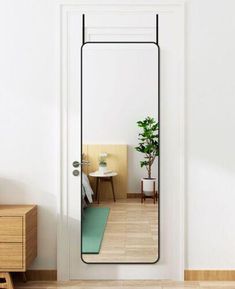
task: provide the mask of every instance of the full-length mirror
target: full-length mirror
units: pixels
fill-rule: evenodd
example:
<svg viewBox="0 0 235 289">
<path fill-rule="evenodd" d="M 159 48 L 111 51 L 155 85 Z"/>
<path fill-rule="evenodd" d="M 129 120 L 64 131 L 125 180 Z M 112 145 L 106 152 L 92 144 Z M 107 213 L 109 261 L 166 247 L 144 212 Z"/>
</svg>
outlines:
<svg viewBox="0 0 235 289">
<path fill-rule="evenodd" d="M 159 47 L 154 43 L 136 43 L 87 43 L 82 48 L 82 150 L 83 162 L 82 185 L 82 218 L 81 255 L 84 262 L 91 263 L 155 263 L 159 258 L 159 135 Z"/>
</svg>

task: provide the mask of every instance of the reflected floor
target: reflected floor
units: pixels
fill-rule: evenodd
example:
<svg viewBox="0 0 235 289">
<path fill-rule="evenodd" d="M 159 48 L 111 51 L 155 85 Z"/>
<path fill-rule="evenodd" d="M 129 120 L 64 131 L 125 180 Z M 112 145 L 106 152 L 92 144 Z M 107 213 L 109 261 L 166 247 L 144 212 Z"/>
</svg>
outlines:
<svg viewBox="0 0 235 289">
<path fill-rule="evenodd" d="M 142 205 L 139 198 L 123 199 L 119 200 L 115 203 L 112 201 L 103 201 L 99 204 L 94 204 L 91 206 L 100 207 L 110 207 L 110 212 L 103 239 L 101 249 L 99 254 L 83 254 L 83 260 L 90 263 L 103 262 L 155 262 L 158 257 L 158 204 L 153 204 L 153 199 L 147 199 Z"/>
</svg>

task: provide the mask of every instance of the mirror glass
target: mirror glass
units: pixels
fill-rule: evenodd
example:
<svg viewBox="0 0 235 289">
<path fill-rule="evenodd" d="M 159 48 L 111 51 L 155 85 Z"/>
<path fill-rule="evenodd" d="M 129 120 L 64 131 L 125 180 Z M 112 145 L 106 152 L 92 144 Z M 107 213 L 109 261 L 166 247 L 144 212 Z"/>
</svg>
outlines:
<svg viewBox="0 0 235 289">
<path fill-rule="evenodd" d="M 158 230 L 159 216 L 159 131 L 158 127 L 159 117 L 158 112 L 159 90 L 158 83 L 159 79 L 158 70 L 158 46 L 153 43 L 87 43 L 82 48 L 82 154 L 83 162 L 82 185 L 82 235 L 81 256 L 84 262 L 89 263 L 153 263 L 157 261 L 159 256 L 159 234 Z"/>
</svg>

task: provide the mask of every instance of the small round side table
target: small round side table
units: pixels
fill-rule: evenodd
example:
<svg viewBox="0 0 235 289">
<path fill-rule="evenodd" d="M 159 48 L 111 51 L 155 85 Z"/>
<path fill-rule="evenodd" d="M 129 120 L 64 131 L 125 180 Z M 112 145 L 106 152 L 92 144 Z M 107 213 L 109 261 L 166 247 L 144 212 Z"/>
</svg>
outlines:
<svg viewBox="0 0 235 289">
<path fill-rule="evenodd" d="M 88 174 L 90 175 L 89 176 L 96 178 L 96 186 L 95 193 L 98 204 L 99 204 L 100 200 L 99 184 L 102 182 L 110 182 L 111 184 L 112 191 L 113 197 L 114 202 L 116 202 L 114 187 L 113 182 L 113 177 L 119 175 L 115 172 L 108 173 L 106 174 L 102 174 L 98 172 L 93 172 Z"/>
</svg>

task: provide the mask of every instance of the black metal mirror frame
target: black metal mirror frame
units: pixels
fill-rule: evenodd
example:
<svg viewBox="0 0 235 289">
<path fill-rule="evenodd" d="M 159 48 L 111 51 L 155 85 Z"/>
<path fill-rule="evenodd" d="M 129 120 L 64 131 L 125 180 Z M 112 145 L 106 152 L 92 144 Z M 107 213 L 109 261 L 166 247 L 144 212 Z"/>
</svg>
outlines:
<svg viewBox="0 0 235 289">
<path fill-rule="evenodd" d="M 158 14 L 156 14 L 156 38 L 155 42 L 151 41 L 121 41 L 85 41 L 85 14 L 82 14 L 82 35 L 81 58 L 81 91 L 80 89 L 81 97 L 81 133 L 80 137 L 81 149 L 81 159 L 82 161 L 83 150 L 82 152 L 83 136 L 83 111 L 82 113 L 83 98 L 83 49 L 86 44 L 143 44 L 153 44 L 157 46 L 158 52 L 158 108 L 158 112 L 159 134 L 159 145 L 158 168 L 158 242 L 158 256 L 155 262 L 91 262 L 87 262 L 83 259 L 82 252 L 82 228 L 83 224 L 82 219 L 82 208 L 81 211 L 81 234 L 80 239 L 81 245 L 80 249 L 81 255 L 81 259 L 84 263 L 89 264 L 153 264 L 157 263 L 160 259 L 160 48 L 158 43 L 159 29 L 159 23 Z M 81 186 L 80 189 L 82 192 L 82 178 L 80 173 L 80 182 Z M 81 207 L 82 205 L 82 193 L 81 195 Z"/>
</svg>

